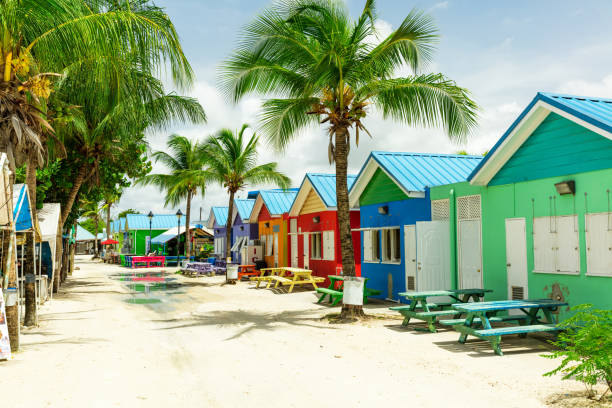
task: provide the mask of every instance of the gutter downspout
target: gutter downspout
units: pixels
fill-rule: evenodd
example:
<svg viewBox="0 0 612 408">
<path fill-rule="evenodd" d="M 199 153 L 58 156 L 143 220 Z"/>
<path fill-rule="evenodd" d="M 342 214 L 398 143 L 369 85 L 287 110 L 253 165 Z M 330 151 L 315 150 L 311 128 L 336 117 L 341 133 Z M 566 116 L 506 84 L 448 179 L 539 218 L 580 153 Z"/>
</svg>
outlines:
<svg viewBox="0 0 612 408">
<path fill-rule="evenodd" d="M 449 192 L 449 219 L 451 255 L 451 285 L 453 289 L 458 289 L 458 276 L 457 253 L 457 240 L 456 217 L 456 209 L 455 190 L 451 189 Z"/>
</svg>

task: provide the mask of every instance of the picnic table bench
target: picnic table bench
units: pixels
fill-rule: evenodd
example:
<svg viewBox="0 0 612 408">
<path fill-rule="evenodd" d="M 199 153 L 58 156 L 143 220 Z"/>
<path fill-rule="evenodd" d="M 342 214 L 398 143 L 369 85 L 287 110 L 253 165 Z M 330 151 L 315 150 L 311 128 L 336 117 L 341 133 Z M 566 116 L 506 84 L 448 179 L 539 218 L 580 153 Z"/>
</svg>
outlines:
<svg viewBox="0 0 612 408">
<path fill-rule="evenodd" d="M 466 317 L 452 326 L 456 331 L 460 332 L 459 343 L 465 343 L 469 335 L 488 341 L 497 355 L 503 356 L 501 349 L 501 335 L 517 334 L 521 337 L 526 337 L 527 333 L 542 332 L 556 332 L 560 330 L 554 323 L 552 312 L 562 306 L 567 306 L 567 303 L 546 299 L 538 300 L 510 300 L 462 304 L 454 304 L 453 308 L 459 312 L 465 313 Z M 519 326 L 501 327 L 493 328 L 491 323 L 498 321 L 510 321 L 515 320 L 519 322 Z M 496 313 L 517 310 L 523 311 L 523 315 L 498 317 Z M 538 316 L 541 311 L 544 315 L 546 322 L 542 321 Z"/>
<path fill-rule="evenodd" d="M 343 298 L 343 290 L 344 276 L 340 275 L 329 275 L 330 285 L 326 288 L 317 288 L 316 291 L 322 294 L 317 302 L 318 303 L 323 302 L 326 296 L 327 296 L 332 306 L 336 306 Z M 374 289 L 368 288 L 367 289 L 366 285 L 368 278 L 363 278 L 365 279 L 364 286 L 363 303 L 367 305 L 369 296 L 379 295 L 382 291 Z"/>
<path fill-rule="evenodd" d="M 291 293 L 296 285 L 312 285 L 315 290 L 317 289 L 317 283 L 323 282 L 325 278 L 319 277 L 313 277 L 311 270 L 299 268 L 287 267 L 277 267 L 275 268 L 264 268 L 260 270 L 260 276 L 251 278 L 251 280 L 257 282 L 257 288 L 263 282 L 267 282 L 266 288 L 269 288 L 274 282 L 274 288 L 278 288 L 280 285 L 289 287 L 288 293 Z M 263 274 L 268 273 L 268 275 Z"/>
<path fill-rule="evenodd" d="M 404 318 L 402 325 L 407 326 L 412 318 L 425 321 L 430 332 L 436 332 L 435 322 L 438 317 L 443 316 L 459 316 L 461 313 L 450 308 L 455 302 L 442 302 L 428 303 L 427 298 L 444 296 L 449 297 L 461 303 L 467 303 L 472 299 L 476 302 L 480 302 L 484 297 L 485 293 L 492 291 L 488 289 L 482 289 L 476 288 L 472 289 L 461 289 L 441 290 L 414 292 L 402 292 L 398 294 L 410 300 L 410 305 L 391 307 L 390 310 L 398 311 Z"/>
<path fill-rule="evenodd" d="M 204 262 L 189 262 L 180 270 L 185 274 L 191 276 L 207 275 L 213 273 L 214 269 L 210 263 Z"/>
<path fill-rule="evenodd" d="M 135 256 L 131 258 L 131 262 L 132 268 L 146 268 L 155 267 L 150 264 L 160 264 L 158 266 L 164 267 L 165 263 L 165 256 Z"/>
<path fill-rule="evenodd" d="M 267 283 L 266 288 L 269 288 L 272 282 L 272 276 L 279 276 L 284 273 L 285 268 L 273 267 L 275 268 L 264 268 L 260 269 L 259 276 L 250 277 L 250 282 L 257 282 L 256 288 L 259 288 L 261 283 L 263 282 Z"/>
<path fill-rule="evenodd" d="M 260 274 L 260 272 L 255 270 L 255 265 L 251 265 L 250 264 L 246 265 L 239 265 L 238 268 L 238 281 L 241 281 L 244 276 L 250 277 L 252 276 L 256 276 Z"/>
</svg>

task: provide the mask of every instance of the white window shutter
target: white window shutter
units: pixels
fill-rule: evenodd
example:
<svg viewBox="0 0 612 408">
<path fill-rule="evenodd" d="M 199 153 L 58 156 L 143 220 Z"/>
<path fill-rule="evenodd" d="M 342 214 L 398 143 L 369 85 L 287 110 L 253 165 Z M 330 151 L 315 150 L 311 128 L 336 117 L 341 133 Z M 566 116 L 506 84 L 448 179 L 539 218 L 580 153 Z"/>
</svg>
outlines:
<svg viewBox="0 0 612 408">
<path fill-rule="evenodd" d="M 335 238 L 334 234 L 335 234 L 334 230 L 330 230 L 329 232 L 328 230 L 329 236 L 329 256 L 328 260 L 334 260 L 335 258 Z"/>
<path fill-rule="evenodd" d="M 323 260 L 334 260 L 334 233 L 333 229 L 328 231 L 323 231 L 322 235 L 323 241 Z"/>
<path fill-rule="evenodd" d="M 372 232 L 371 230 L 367 230 L 363 232 L 363 248 L 364 260 L 367 261 L 371 261 L 372 259 Z"/>
</svg>

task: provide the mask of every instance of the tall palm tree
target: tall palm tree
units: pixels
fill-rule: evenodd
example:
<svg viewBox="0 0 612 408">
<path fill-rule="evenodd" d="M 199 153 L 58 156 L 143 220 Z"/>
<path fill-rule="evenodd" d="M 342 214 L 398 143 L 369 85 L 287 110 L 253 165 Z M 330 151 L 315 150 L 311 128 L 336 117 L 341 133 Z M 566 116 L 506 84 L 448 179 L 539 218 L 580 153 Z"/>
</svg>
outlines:
<svg viewBox="0 0 612 408">
<path fill-rule="evenodd" d="M 141 185 L 157 185 L 161 191 L 166 191 L 165 206 L 177 206 L 186 199 L 186 256 L 188 260 L 191 255 L 190 226 L 192 198 L 199 192 L 204 197 L 207 181 L 207 176 L 204 170 L 207 156 L 204 143 L 198 141 L 194 142 L 183 136 L 174 134 L 167 140 L 167 146 L 170 153 L 163 151 L 156 151 L 151 156 L 156 162 L 160 162 L 170 169 L 170 174 L 149 174 L 136 182 Z"/>
<path fill-rule="evenodd" d="M 375 14 L 375 0 L 367 0 L 360 16 L 356 21 L 351 18 L 344 2 L 339 0 L 296 0 L 277 2 L 244 29 L 238 49 L 223 66 L 222 75 L 225 89 L 235 102 L 252 93 L 273 95 L 263 103 L 262 128 L 268 139 L 279 149 L 283 149 L 298 135 L 300 130 L 310 125 L 325 124 L 329 139 L 328 156 L 330 164 L 335 161 L 338 216 L 343 268 L 345 275 L 354 276 L 355 272 L 350 226 L 347 181 L 347 165 L 352 132 L 357 146 L 361 131 L 371 135 L 363 125 L 371 106 L 379 110 L 385 118 L 393 118 L 409 125 L 442 126 L 452 140 L 462 142 L 476 124 L 477 105 L 470 99 L 469 93 L 442 74 L 420 72 L 431 59 L 438 33 L 430 17 L 418 11 L 411 11 L 397 29 L 376 43 Z M 342 316 L 363 314 L 362 308 L 343 305 Z M 412 75 L 397 77 L 397 70 L 406 66 L 411 69 Z"/>
<path fill-rule="evenodd" d="M 277 163 L 273 162 L 257 165 L 258 148 L 259 138 L 255 133 L 246 142 L 245 131 L 250 127 L 245 123 L 236 134 L 228 129 L 222 129 L 216 135 L 209 137 L 206 145 L 208 169 L 207 176 L 210 180 L 221 184 L 229 192 L 228 215 L 226 225 L 226 234 L 225 257 L 230 259 L 232 218 L 235 194 L 249 184 L 272 183 L 285 190 L 290 184 L 290 179 L 285 175 L 277 170 Z"/>
</svg>

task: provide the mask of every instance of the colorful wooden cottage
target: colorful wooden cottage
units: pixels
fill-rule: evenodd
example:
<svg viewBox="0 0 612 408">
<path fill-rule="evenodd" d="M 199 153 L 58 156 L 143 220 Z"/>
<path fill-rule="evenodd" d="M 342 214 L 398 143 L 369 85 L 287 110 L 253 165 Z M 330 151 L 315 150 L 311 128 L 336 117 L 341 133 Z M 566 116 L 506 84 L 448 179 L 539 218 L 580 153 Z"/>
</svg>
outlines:
<svg viewBox="0 0 612 408">
<path fill-rule="evenodd" d="M 612 100 L 542 93 L 538 93 L 491 150 L 465 183 L 435 187 L 431 189 L 432 206 L 438 206 L 450 214 L 451 265 L 459 287 L 484 287 L 494 290 L 489 299 L 519 299 L 550 298 L 565 301 L 572 305 L 591 303 L 599 308 L 612 309 Z"/>
<path fill-rule="evenodd" d="M 258 223 L 258 228 L 259 240 L 265 251 L 264 259 L 268 267 L 283 266 L 289 266 L 287 244 L 289 211 L 297 194 L 297 189 L 291 189 L 286 191 L 280 190 L 268 190 L 260 191 L 255 202 L 249 221 L 251 223 Z"/>
<path fill-rule="evenodd" d="M 178 217 L 174 214 L 155 214 L 151 220 L 146 214 L 127 214 L 124 229 L 124 238 L 123 245 L 124 253 L 139 255 L 145 255 L 147 248 L 147 238 L 150 234 L 152 239 L 165 232 L 169 229 L 174 227 L 178 227 L 179 223 Z M 181 227 L 184 228 L 186 224 L 186 217 L 181 215 L 180 222 Z"/>
<path fill-rule="evenodd" d="M 368 278 L 368 287 L 382 291 L 382 298 L 400 300 L 397 293 L 409 290 L 419 290 L 442 289 L 450 287 L 450 267 L 443 243 L 432 239 L 432 230 L 448 231 L 448 221 L 443 223 L 429 222 L 433 217 L 427 187 L 465 180 L 483 157 L 459 155 L 389 152 L 371 152 L 350 190 L 349 196 L 351 208 L 360 207 L 360 228 L 362 232 L 361 269 L 362 276 Z M 419 282 L 414 276 L 418 267 L 427 271 L 427 278 Z M 417 259 L 416 252 L 430 254 L 427 263 Z"/>
<path fill-rule="evenodd" d="M 256 199 L 234 199 L 234 210 L 232 226 L 232 245 L 231 249 L 232 255 L 232 260 L 234 263 L 243 264 L 246 262 L 251 262 L 251 260 L 241 260 L 241 252 L 242 248 L 248 245 L 251 241 L 259 239 L 258 230 L 258 223 L 250 223 L 249 221 L 251 213 L 255 204 Z"/>
<path fill-rule="evenodd" d="M 315 275 L 327 278 L 327 276 L 336 274 L 342 267 L 339 227 L 338 223 L 336 201 L 336 174 L 329 174 L 307 173 L 303 180 L 289 213 L 289 254 L 291 266 L 311 269 Z M 351 210 L 350 218 L 355 255 L 356 271 L 359 277 L 361 257 L 360 251 L 359 210 Z M 347 178 L 349 190 L 354 183 L 356 176 L 350 174 Z"/>
<path fill-rule="evenodd" d="M 229 207 L 212 207 L 208 220 L 207 228 L 214 230 L 214 254 L 219 258 L 225 258 L 226 242 L 226 229 Z"/>
</svg>

